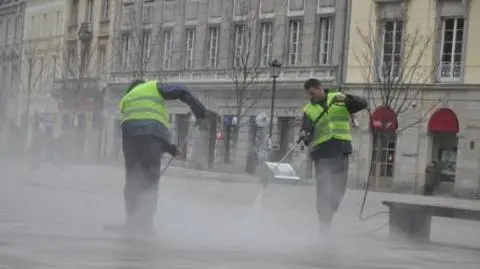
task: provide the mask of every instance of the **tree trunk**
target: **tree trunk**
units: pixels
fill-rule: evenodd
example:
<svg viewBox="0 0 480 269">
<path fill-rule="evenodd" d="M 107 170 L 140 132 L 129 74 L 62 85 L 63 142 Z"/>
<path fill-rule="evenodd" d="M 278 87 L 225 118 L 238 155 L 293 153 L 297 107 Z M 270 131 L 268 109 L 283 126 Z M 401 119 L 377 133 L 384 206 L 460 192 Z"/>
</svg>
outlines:
<svg viewBox="0 0 480 269">
<path fill-rule="evenodd" d="M 25 135 L 26 133 L 24 145 L 25 152 L 28 152 L 29 142 L 30 136 L 31 138 L 30 131 L 30 115 L 31 105 L 32 77 L 32 70 L 33 66 L 29 66 L 28 71 L 27 86 L 26 105 L 26 109 L 25 114 L 26 112 L 25 119 Z"/>
</svg>

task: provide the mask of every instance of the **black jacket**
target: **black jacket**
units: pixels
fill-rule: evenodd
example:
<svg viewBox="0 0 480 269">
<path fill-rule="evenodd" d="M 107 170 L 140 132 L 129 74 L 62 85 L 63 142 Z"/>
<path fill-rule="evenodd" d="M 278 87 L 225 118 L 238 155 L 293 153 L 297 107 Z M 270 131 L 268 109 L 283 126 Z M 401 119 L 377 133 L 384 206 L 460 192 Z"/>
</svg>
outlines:
<svg viewBox="0 0 480 269">
<path fill-rule="evenodd" d="M 314 147 L 311 152 L 311 158 L 314 160 L 322 159 L 337 158 L 343 155 L 348 155 L 352 153 L 352 146 L 350 141 L 347 141 L 335 139 L 332 139 Z M 365 98 L 348 94 L 346 94 L 345 105 L 349 113 L 352 114 L 356 113 L 364 109 L 368 106 L 368 102 Z M 314 123 L 312 121 L 304 112 L 303 117 L 301 131 L 312 133 Z M 317 104 L 321 105 L 325 109 L 327 106 L 325 102 L 322 102 Z"/>
</svg>

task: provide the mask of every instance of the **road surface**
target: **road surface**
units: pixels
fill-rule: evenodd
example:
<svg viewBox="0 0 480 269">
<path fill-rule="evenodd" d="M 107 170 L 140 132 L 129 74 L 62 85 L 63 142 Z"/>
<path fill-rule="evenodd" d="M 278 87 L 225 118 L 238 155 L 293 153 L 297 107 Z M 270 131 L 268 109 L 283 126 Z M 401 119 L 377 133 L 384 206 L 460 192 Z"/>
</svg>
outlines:
<svg viewBox="0 0 480 269">
<path fill-rule="evenodd" d="M 118 268 L 177 268 L 214 269 L 247 268 L 251 269 L 288 268 L 366 268 L 436 268 L 480 269 L 480 235 L 478 223 L 458 220 L 435 219 L 432 228 L 432 239 L 436 243 L 425 245 L 415 245 L 403 242 L 393 242 L 387 238 L 388 228 L 384 225 L 388 217 L 385 213 L 366 222 L 358 222 L 360 192 L 350 190 L 334 222 L 333 233 L 330 238 L 321 237 L 317 232 L 314 204 L 314 188 L 307 186 L 272 185 L 259 197 L 259 186 L 252 183 L 226 183 L 218 181 L 171 175 L 162 179 L 158 212 L 156 217 L 157 237 L 147 241 L 131 240 L 103 231 L 103 225 L 123 222 L 122 169 L 108 167 L 70 166 L 61 171 L 48 165 L 31 174 L 20 164 L 3 163 L 0 167 L 4 173 L 1 178 L 0 195 L 0 268 Z M 379 203 L 386 194 L 372 193 L 367 204 L 369 214 L 384 209 Z"/>
</svg>

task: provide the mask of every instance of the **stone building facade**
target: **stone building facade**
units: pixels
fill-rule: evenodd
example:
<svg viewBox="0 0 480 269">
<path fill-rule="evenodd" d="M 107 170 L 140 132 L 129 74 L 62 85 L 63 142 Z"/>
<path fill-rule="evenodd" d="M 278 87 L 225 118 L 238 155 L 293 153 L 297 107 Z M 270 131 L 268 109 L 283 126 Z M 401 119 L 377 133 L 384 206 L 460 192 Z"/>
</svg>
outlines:
<svg viewBox="0 0 480 269">
<path fill-rule="evenodd" d="M 18 77 L 20 69 L 23 31 L 23 25 L 25 13 L 25 1 L 17 0 L 12 0 L 8 1 L 0 1 L 0 126 L 1 148 L 7 145 L 7 140 L 10 135 L 11 125 L 15 125 L 16 117 L 16 109 L 15 105 L 16 93 L 19 86 L 14 77 Z"/>
<path fill-rule="evenodd" d="M 473 15 L 480 12 L 480 1 L 420 0 L 402 1 L 367 1 L 352 1 L 352 7 L 346 82 L 346 90 L 367 96 L 370 102 L 371 118 L 367 112 L 359 116 L 362 128 L 357 130 L 356 149 L 351 168 L 351 180 L 361 185 L 370 172 L 370 160 L 374 159 L 373 176 L 373 186 L 380 189 L 414 192 L 421 192 L 425 185 L 425 167 L 434 160 L 441 164 L 440 182 L 436 194 L 454 194 L 464 196 L 477 195 L 480 191 L 480 153 L 478 148 L 480 124 L 478 119 L 480 90 L 478 71 L 480 57 L 474 52 L 480 39 L 474 33 L 480 19 Z M 389 103 L 393 111 L 385 108 L 385 96 L 387 92 L 398 94 L 405 103 L 400 111 L 396 109 L 395 104 Z M 385 85 L 389 79 L 394 82 L 406 83 L 408 90 Z M 379 134 L 384 132 L 388 137 L 377 147 Z M 408 70 L 413 70 L 411 77 L 407 78 L 403 74 Z M 375 46 L 368 46 L 367 40 L 375 40 Z M 413 56 L 407 59 L 409 47 Z M 371 52 L 372 47 L 379 48 L 375 53 Z M 414 93 L 402 95 L 402 90 Z M 362 58 L 358 55 L 371 55 Z M 412 40 L 417 40 L 415 45 Z"/>
<path fill-rule="evenodd" d="M 65 7 L 64 1 L 54 0 L 35 0 L 26 2 L 25 12 L 24 33 L 22 39 L 22 58 L 19 75 L 16 79 L 19 84 L 19 88 L 15 104 L 17 118 L 24 124 L 28 124 L 26 132 L 29 137 L 28 141 L 31 141 L 34 136 L 38 135 L 37 131 L 41 130 L 49 132 L 55 133 L 58 121 L 58 109 L 56 100 L 52 98 L 51 91 L 54 81 L 61 76 L 61 68 L 63 52 L 64 15 Z"/>
<path fill-rule="evenodd" d="M 103 140 L 103 132 L 102 111 L 104 95 L 111 63 L 111 55 L 113 39 L 112 35 L 113 29 L 114 13 L 116 1 L 110 0 L 68 0 L 63 2 L 65 6 L 65 13 L 62 51 L 63 57 L 61 68 L 61 74 L 54 84 L 52 94 L 56 100 L 59 112 L 59 133 L 66 136 L 72 148 L 68 149 L 69 156 L 78 161 L 98 160 L 101 156 L 101 144 Z"/>
<path fill-rule="evenodd" d="M 210 0 L 206 1 L 178 0 L 174 1 L 148 1 L 124 2 L 123 8 L 116 9 L 115 34 L 119 40 L 119 53 L 116 57 L 107 96 L 106 109 L 110 123 L 108 137 L 112 137 L 106 145 L 108 152 L 118 152 L 119 144 L 118 134 L 119 116 L 116 110 L 116 104 L 128 82 L 135 76 L 185 84 L 211 109 L 217 112 L 222 119 L 217 126 L 217 132 L 210 133 L 210 147 L 206 153 L 216 166 L 226 163 L 244 168 L 248 152 L 258 137 L 253 118 L 261 112 L 270 113 L 272 90 L 272 69 L 268 64 L 275 59 L 283 63 L 276 76 L 276 92 L 274 118 L 273 143 L 281 153 L 287 151 L 289 146 L 294 140 L 301 108 L 306 102 L 303 87 L 304 80 L 311 77 L 317 77 L 329 85 L 337 84 L 345 75 L 344 66 L 346 22 L 349 0 L 311 0 L 257 0 L 253 1 L 231 0 Z M 189 124 L 188 108 L 178 103 L 173 102 L 168 106 L 172 114 L 173 138 L 179 143 L 185 139 Z M 253 106 L 243 104 L 241 113 L 237 113 L 239 88 L 246 84 L 252 97 L 239 100 L 256 101 Z M 148 53 L 149 62 L 128 58 L 132 52 L 138 55 Z M 235 127 L 239 129 L 238 141 L 233 146 L 230 138 Z M 232 118 L 235 114 L 241 116 L 236 125 L 232 127 Z M 244 74 L 249 83 L 242 83 L 240 79 Z M 141 43 L 147 39 L 154 42 Z M 244 67 L 241 62 L 248 63 Z"/>
</svg>

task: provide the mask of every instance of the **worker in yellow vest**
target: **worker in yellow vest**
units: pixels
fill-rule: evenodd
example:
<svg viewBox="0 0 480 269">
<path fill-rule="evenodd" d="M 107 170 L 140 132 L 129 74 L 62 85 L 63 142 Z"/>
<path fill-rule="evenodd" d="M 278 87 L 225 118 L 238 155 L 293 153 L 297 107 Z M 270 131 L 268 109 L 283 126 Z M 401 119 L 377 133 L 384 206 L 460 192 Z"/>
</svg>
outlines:
<svg viewBox="0 0 480 269">
<path fill-rule="evenodd" d="M 352 151 L 351 139 L 352 140 L 350 116 L 366 108 L 368 103 L 364 98 L 347 94 L 344 94 L 337 90 L 327 90 L 323 88 L 321 82 L 317 79 L 309 79 L 304 83 L 304 87 L 308 94 L 311 101 L 304 108 L 303 122 L 300 134 L 300 137 L 307 146 L 311 149 L 310 155 L 315 164 L 316 194 L 316 206 L 322 234 L 328 232 L 332 219 L 342 200 L 346 190 L 348 171 L 348 158 Z"/>
<path fill-rule="evenodd" d="M 168 100 L 179 100 L 189 105 L 197 120 L 197 124 L 203 129 L 207 124 L 208 111 L 188 90 L 185 86 L 178 84 L 166 84 L 156 81 L 135 80 L 131 83 L 119 104 L 121 116 L 122 141 L 126 172 L 126 181 L 124 189 L 126 216 L 126 224 L 118 226 L 110 226 L 109 228 L 118 232 L 146 233 L 150 236 L 154 231 L 153 219 L 157 208 L 158 190 L 161 156 L 165 151 L 175 157 L 179 152 L 176 146 L 172 145 L 171 140 L 169 115 L 164 102 Z"/>
</svg>

